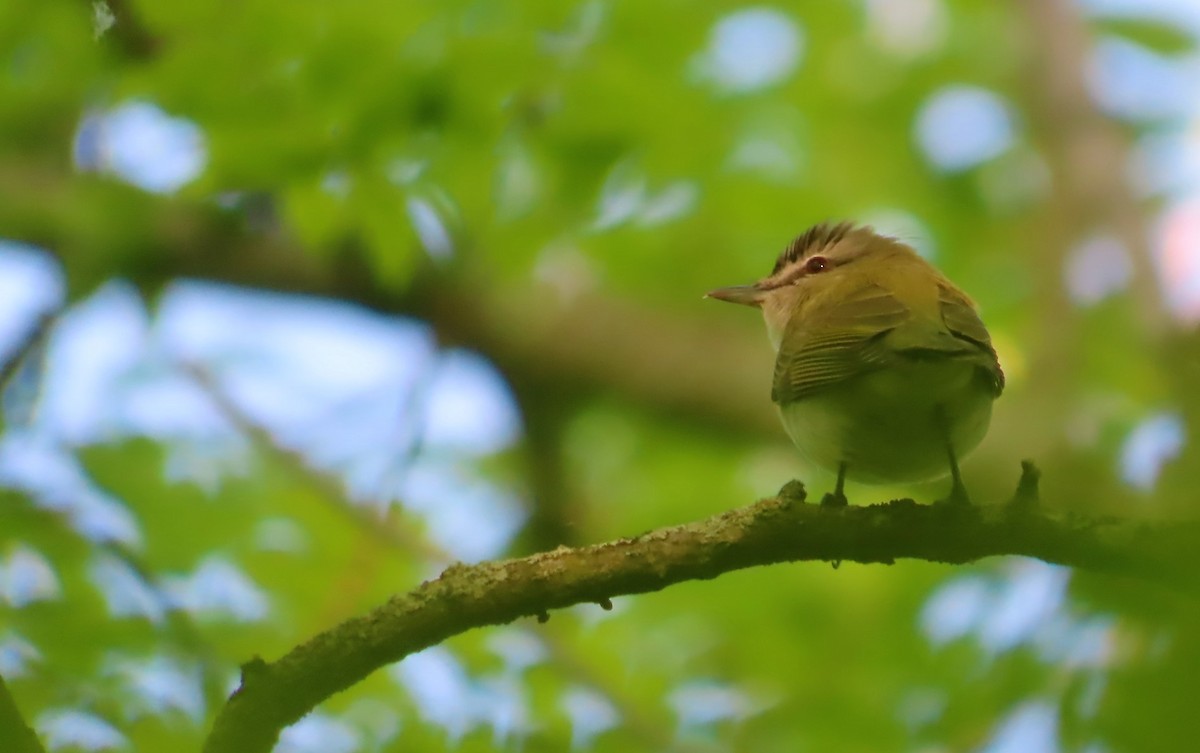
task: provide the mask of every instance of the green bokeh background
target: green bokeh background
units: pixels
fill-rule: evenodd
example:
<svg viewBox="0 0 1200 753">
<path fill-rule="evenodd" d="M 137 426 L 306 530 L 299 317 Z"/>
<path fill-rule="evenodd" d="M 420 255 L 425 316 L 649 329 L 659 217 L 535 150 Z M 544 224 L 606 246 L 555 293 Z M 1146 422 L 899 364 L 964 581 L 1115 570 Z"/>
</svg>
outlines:
<svg viewBox="0 0 1200 753">
<path fill-rule="evenodd" d="M 1063 0 L 771 4 L 800 31 L 800 58 L 781 77 L 747 90 L 725 90 L 702 71 L 717 23 L 749 7 L 736 3 L 633 2 L 109 1 L 116 25 L 102 30 L 92 3 L 10 0 L 0 7 L 0 237 L 40 246 L 61 264 L 71 306 L 114 279 L 133 284 L 152 316 L 165 284 L 185 277 L 340 298 L 356 306 L 428 322 L 444 347 L 476 349 L 507 380 L 526 430 L 520 442 L 491 456 L 455 459 L 521 499 L 532 522 L 511 544 L 513 554 L 628 535 L 746 504 L 800 474 L 817 489 L 831 479 L 802 465 L 769 414 L 770 352 L 754 315 L 699 300 L 705 290 L 762 276 L 779 248 L 810 223 L 832 217 L 891 223 L 923 243 L 939 266 L 978 301 L 1010 378 L 991 435 L 965 468 L 976 499 L 998 502 L 1012 491 L 1021 457 L 1039 460 L 1047 503 L 1057 509 L 1150 518 L 1196 516 L 1200 468 L 1188 443 L 1147 491 L 1121 478 L 1120 453 L 1136 425 L 1164 410 L 1195 433 L 1200 344 L 1191 324 L 1166 309 L 1154 261 L 1163 215 L 1181 196 L 1133 189 L 1126 168 L 1145 136 L 1197 128 L 1195 116 L 1106 112 L 1087 92 L 1097 44 L 1119 38 L 1195 71 L 1197 37 L 1169 20 L 1091 15 Z M 768 567 L 618 601 L 611 615 L 591 606 L 556 613 L 547 625 L 523 624 L 460 635 L 444 645 L 481 698 L 518 697 L 528 718 L 511 729 L 482 720 L 457 734 L 427 717 L 390 671 L 379 672 L 318 710 L 358 736 L 363 750 L 563 751 L 574 743 L 564 699 L 582 687 L 615 711 L 615 723 L 579 745 L 594 751 L 1183 751 L 1195 747 L 1198 602 L 1152 585 L 1004 559 L 962 568 L 925 564 Z M 243 473 L 226 475 L 213 495 L 164 476 L 168 447 L 145 438 L 72 447 L 92 479 L 129 509 L 146 540 L 136 553 L 81 538 L 54 512 L 11 490 L 0 497 L 0 554 L 28 545 L 47 557 L 61 585 L 61 598 L 22 607 L 0 604 L 0 629 L 34 643 L 42 658 L 7 684 L 30 721 L 49 709 L 79 708 L 108 721 L 135 750 L 195 750 L 244 660 L 277 657 L 300 641 L 410 588 L 443 566 L 420 520 L 399 504 L 381 521 L 350 505 L 338 484 L 249 431 Z M 149 584 L 217 555 L 234 560 L 270 599 L 269 616 L 248 624 L 177 611 L 163 622 L 111 617 L 88 575 L 88 563 L 105 556 L 138 569 Z M 171 193 L 143 191 L 101 164 L 85 170 L 71 158 L 81 121 L 135 100 L 199 127 L 207 160 L 200 175 Z M 930 97 L 949 86 L 982 87 L 1007 103 L 1013 142 L 999 154 L 960 170 L 940 170 L 919 147 L 915 125 Z M 202 677 L 206 718 L 138 707 L 137 694 L 106 669 L 112 656 L 169 657 Z M 1087 307 L 1067 294 L 1067 261 L 1082 242 L 1099 235 L 1116 237 L 1130 258 L 1130 277 L 1116 294 Z M 971 592 L 976 620 L 944 643 L 930 639 L 930 601 Z M 312 544 L 304 557 L 260 550 L 255 526 L 278 517 L 296 522 Z M 1000 746 L 1011 719 L 1051 720 L 1053 747 Z M 526 324 L 570 319 L 561 349 L 526 349 Z M 436 218 L 451 252 L 432 253 L 413 218 L 422 211 Z M 932 500 L 937 488 L 853 489 L 858 503 L 904 494 Z M 503 661 L 505 635 L 542 647 L 527 666 Z M 708 692 L 715 719 L 689 717 L 680 689 Z M 1011 615 L 1034 615 L 1009 644 L 988 639 Z M 1068 649 L 1097 629 L 1104 649 L 1082 661 Z M 638 385 L 648 380 L 698 397 L 673 403 Z M 736 156 L 748 144 L 769 145 L 771 157 L 750 166 Z M 1039 599 L 1021 588 L 1066 582 L 1067 592 Z M 631 200 L 631 211 L 600 221 L 613 197 Z M 903 18 L 927 18 L 906 38 L 896 27 Z"/>
</svg>

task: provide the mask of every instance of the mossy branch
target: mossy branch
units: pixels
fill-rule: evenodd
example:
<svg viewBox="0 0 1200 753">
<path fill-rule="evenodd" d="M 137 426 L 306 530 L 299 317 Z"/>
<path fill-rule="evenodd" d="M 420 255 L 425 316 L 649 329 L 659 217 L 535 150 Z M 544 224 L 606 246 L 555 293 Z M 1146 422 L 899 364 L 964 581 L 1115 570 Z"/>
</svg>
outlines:
<svg viewBox="0 0 1200 753">
<path fill-rule="evenodd" d="M 1200 521 L 1155 523 L 1108 518 L 1061 517 L 1044 512 L 1036 502 L 1036 470 L 1030 464 L 1012 503 L 988 507 L 921 505 L 906 499 L 862 507 L 827 508 L 805 503 L 803 486 L 794 481 L 775 497 L 703 520 L 587 547 L 565 548 L 517 559 L 451 567 L 435 578 L 363 616 L 340 624 L 270 663 L 257 659 L 243 667 L 243 684 L 219 713 L 204 748 L 207 753 L 249 753 L 270 751 L 280 731 L 330 696 L 357 683 L 378 668 L 472 628 L 507 623 L 522 617 L 546 618 L 550 611 L 581 603 L 608 604 L 613 597 L 656 591 L 683 581 L 714 578 L 727 572 L 754 566 L 798 561 L 839 561 L 889 564 L 902 557 L 946 563 L 964 563 L 995 555 L 1024 555 L 1052 563 L 1155 581 L 1187 591 L 1200 592 L 1200 576 L 1195 571 L 1195 543 L 1200 540 Z"/>
</svg>

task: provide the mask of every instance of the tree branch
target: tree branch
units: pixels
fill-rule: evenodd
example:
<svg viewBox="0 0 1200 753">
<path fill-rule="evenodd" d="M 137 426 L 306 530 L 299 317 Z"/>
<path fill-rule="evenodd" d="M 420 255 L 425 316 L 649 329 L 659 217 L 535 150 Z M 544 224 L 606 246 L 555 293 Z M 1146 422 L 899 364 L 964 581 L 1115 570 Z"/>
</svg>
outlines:
<svg viewBox="0 0 1200 753">
<path fill-rule="evenodd" d="M 1140 334 L 1148 339 L 1161 335 L 1171 325 L 1154 269 L 1146 201 L 1138 198 L 1129 181 L 1127 165 L 1131 150 L 1131 140 L 1118 123 L 1101 112 L 1086 83 L 1091 57 L 1091 41 L 1081 6 L 1070 0 L 1025 0 L 1020 4 L 1029 21 L 1027 27 L 1032 41 L 1026 88 L 1031 94 L 1027 111 L 1056 178 L 1057 189 L 1046 211 L 1048 232 L 1061 226 L 1062 242 L 1051 247 L 1062 253 L 1090 233 L 1105 231 L 1113 233 L 1130 252 L 1134 275 L 1129 292 Z M 1038 260 L 1048 268 L 1061 271 L 1061 264 L 1047 264 L 1043 256 Z"/>
<path fill-rule="evenodd" d="M 1049 562 L 1160 582 L 1194 593 L 1200 590 L 1200 579 L 1193 566 L 1195 541 L 1200 540 L 1200 521 L 1153 523 L 1114 519 L 1059 518 L 1038 510 L 1027 487 L 1014 504 L 986 508 L 915 504 L 911 499 L 839 510 L 804 504 L 803 487 L 794 481 L 781 495 L 701 521 L 653 531 L 639 536 L 581 548 L 565 548 L 518 559 L 448 568 L 442 575 L 370 612 L 319 635 L 270 664 L 257 658 L 243 667 L 242 686 L 219 713 L 205 745 L 205 753 L 270 751 L 281 729 L 299 719 L 326 698 L 357 683 L 378 668 L 472 628 L 507 623 L 524 616 L 545 617 L 550 610 L 588 602 L 606 604 L 614 596 L 652 592 L 682 581 L 713 578 L 726 572 L 766 564 L 815 560 L 890 564 L 900 557 L 956 564 L 994 555 L 1025 555 Z"/>
<path fill-rule="evenodd" d="M 379 312 L 412 316 L 428 321 L 443 340 L 482 352 L 512 380 L 553 388 L 554 393 L 587 397 L 601 392 L 654 412 L 680 416 L 720 431 L 786 441 L 768 398 L 771 355 L 758 321 L 728 317 L 728 312 L 699 304 L 699 289 L 686 316 L 620 297 L 586 293 L 566 302 L 537 286 L 501 286 L 461 273 L 439 274 L 428 271 L 402 290 L 380 281 L 363 249 L 350 242 L 312 254 L 282 233 L 259 228 L 241 213 L 175 197 L 169 199 L 132 193 L 121 198 L 147 220 L 137 226 L 137 236 L 121 240 L 119 254 L 110 247 L 90 246 L 63 232 L 71 224 L 54 210 L 66 201 L 58 196 L 74 186 L 74 177 L 47 170 L 40 162 L 24 165 L 10 162 L 0 180 L 0 222 L 9 237 L 48 249 L 63 263 L 73 296 L 81 295 L 114 276 L 127 278 L 152 297 L 167 283 L 182 278 L 195 278 L 288 293 L 312 294 L 352 302 Z M 31 203 L 27 198 L 29 185 L 47 185 L 49 199 Z M 723 353 L 720 359 L 698 357 L 710 353 Z"/>
<path fill-rule="evenodd" d="M 349 516 L 356 528 L 407 557 L 417 556 L 429 563 L 448 563 L 454 559 L 449 554 L 411 529 L 405 518 L 397 519 L 391 516 L 383 521 L 372 515 L 362 514 L 343 499 L 340 482 L 312 466 L 302 455 L 281 445 L 272 434 L 247 415 L 221 390 L 213 375 L 201 366 L 193 363 L 185 363 L 180 366 L 192 377 L 228 420 L 264 451 L 306 479 L 322 498 L 341 513 Z M 571 649 L 556 637 L 549 625 L 537 625 L 536 633 L 549 651 L 554 663 L 560 667 L 565 665 L 573 679 L 604 694 L 619 711 L 625 723 L 644 739 L 649 749 L 671 750 L 669 737 L 646 718 L 642 709 L 599 676 L 589 671 L 572 653 Z"/>
</svg>

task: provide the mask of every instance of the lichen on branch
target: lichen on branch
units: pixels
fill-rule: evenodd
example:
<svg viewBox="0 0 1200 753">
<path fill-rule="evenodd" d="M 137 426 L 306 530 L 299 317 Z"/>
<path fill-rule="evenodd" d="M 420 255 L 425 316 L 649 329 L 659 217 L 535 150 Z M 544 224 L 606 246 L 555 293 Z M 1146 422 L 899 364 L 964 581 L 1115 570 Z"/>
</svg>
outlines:
<svg viewBox="0 0 1200 753">
<path fill-rule="evenodd" d="M 1036 501 L 1036 469 L 1028 464 L 1014 501 L 995 506 L 922 505 L 906 498 L 868 506 L 830 508 L 806 503 L 803 486 L 793 481 L 777 496 L 702 520 L 586 547 L 558 549 L 517 559 L 449 567 L 440 575 L 363 616 L 346 621 L 299 646 L 275 662 L 254 661 L 252 672 L 244 672 L 242 685 L 218 715 L 204 748 L 207 753 L 270 751 L 280 731 L 332 695 L 360 681 L 372 671 L 469 629 L 507 623 L 522 617 L 544 618 L 550 611 L 581 603 L 608 604 L 613 597 L 656 591 L 683 581 L 714 578 L 724 573 L 753 566 L 804 561 L 891 563 L 903 558 L 958 564 L 996 555 L 1023 555 L 1052 563 L 1148 580 L 1193 593 L 1200 591 L 1200 577 L 1189 564 L 1200 535 L 1200 521 L 1150 523 L 1112 518 L 1061 517 L 1047 512 Z"/>
</svg>

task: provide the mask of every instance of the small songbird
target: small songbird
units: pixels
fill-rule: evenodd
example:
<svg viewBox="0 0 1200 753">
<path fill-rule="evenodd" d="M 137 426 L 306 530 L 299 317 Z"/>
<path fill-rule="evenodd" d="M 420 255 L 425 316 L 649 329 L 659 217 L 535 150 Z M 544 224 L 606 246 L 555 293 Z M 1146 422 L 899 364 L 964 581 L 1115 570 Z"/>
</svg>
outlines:
<svg viewBox="0 0 1200 753">
<path fill-rule="evenodd" d="M 838 474 L 835 492 L 826 495 L 822 504 L 846 505 L 843 487 L 846 478 L 866 483 L 916 482 L 952 474 L 951 502 L 969 502 L 957 463 L 980 443 L 990 423 L 992 404 L 1004 388 L 1004 376 L 988 333 L 969 297 L 903 242 L 876 234 L 871 228 L 842 223 L 816 225 L 794 240 L 779 256 L 770 275 L 753 284 L 712 290 L 707 297 L 761 308 L 776 355 L 772 393 L 788 435 L 809 460 Z"/>
</svg>

